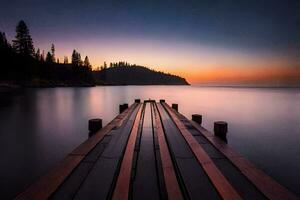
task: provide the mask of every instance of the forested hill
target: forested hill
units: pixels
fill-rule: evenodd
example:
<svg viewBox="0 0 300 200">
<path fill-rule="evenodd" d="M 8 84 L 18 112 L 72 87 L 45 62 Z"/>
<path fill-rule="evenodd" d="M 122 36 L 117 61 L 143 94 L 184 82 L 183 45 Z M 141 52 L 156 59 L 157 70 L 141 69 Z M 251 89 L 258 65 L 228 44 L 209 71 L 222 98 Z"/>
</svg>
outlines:
<svg viewBox="0 0 300 200">
<path fill-rule="evenodd" d="M 184 78 L 177 76 L 156 71 L 142 66 L 132 65 L 121 65 L 116 66 L 112 66 L 108 68 L 105 68 L 99 71 L 94 72 L 94 78 L 98 84 L 111 85 L 190 85 Z"/>
<path fill-rule="evenodd" d="M 51 46 L 51 50 L 45 53 L 39 49 L 35 50 L 29 30 L 25 22 L 22 19 L 17 25 L 15 38 L 12 42 L 12 45 L 7 39 L 5 33 L 0 31 L 0 58 L 1 62 L 0 67 L 0 88 L 2 84 L 6 86 L 12 85 L 30 87 L 45 87 L 68 86 L 94 86 L 95 84 L 92 74 L 92 67 L 87 56 L 82 61 L 80 53 L 74 49 L 72 55 L 72 62 L 68 63 L 68 58 L 66 55 L 62 64 L 56 56 L 54 43 Z"/>
<path fill-rule="evenodd" d="M 12 42 L 12 45 L 7 39 L 5 33 L 0 31 L 0 58 L 1 62 L 0 67 L 0 85 L 12 85 L 30 87 L 45 87 L 68 86 L 84 86 L 107 85 L 157 85 L 161 84 L 166 85 L 186 85 L 188 84 L 184 78 L 152 70 L 145 67 L 130 64 L 126 62 L 110 63 L 109 68 L 104 61 L 104 64 L 99 71 L 92 71 L 92 67 L 87 56 L 82 61 L 81 54 L 74 49 L 71 56 L 71 62 L 68 61 L 68 56 L 64 56 L 63 62 L 60 62 L 56 54 L 55 44 L 51 44 L 51 49 L 45 54 L 44 50 L 39 49 L 35 50 L 29 30 L 25 22 L 22 19 L 17 25 L 15 38 Z"/>
</svg>

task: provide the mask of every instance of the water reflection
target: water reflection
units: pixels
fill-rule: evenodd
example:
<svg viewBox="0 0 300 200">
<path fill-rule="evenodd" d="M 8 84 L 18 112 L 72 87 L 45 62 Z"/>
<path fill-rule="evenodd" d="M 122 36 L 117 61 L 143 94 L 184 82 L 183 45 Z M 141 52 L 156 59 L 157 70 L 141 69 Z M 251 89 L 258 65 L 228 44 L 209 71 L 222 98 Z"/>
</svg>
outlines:
<svg viewBox="0 0 300 200">
<path fill-rule="evenodd" d="M 0 164 L 1 168 L 0 175 L 0 199 L 10 198 L 52 167 L 68 153 L 88 137 L 87 119 L 102 117 L 104 126 L 118 114 L 118 104 L 131 103 L 137 98 L 157 100 L 163 98 L 169 103 L 178 103 L 179 111 L 189 117 L 195 113 L 203 114 L 203 125 L 212 131 L 214 121 L 223 120 L 229 122 L 229 131 L 228 135 L 229 143 L 232 146 L 276 179 L 297 193 L 297 188 L 300 188 L 300 175 L 293 172 L 300 170 L 300 162 L 297 158 L 300 151 L 300 137 L 299 133 L 300 127 L 300 90 L 294 89 L 275 89 L 211 88 L 184 86 L 123 86 L 117 87 L 73 88 L 30 89 L 13 98 L 10 104 L 0 107 L 0 149 L 1 155 Z"/>
</svg>

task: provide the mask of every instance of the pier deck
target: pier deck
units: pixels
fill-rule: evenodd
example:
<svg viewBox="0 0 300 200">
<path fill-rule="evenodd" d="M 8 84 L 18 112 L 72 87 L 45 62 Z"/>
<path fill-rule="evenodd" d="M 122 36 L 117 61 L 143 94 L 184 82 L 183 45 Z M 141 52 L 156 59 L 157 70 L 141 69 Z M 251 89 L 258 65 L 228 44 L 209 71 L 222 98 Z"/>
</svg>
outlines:
<svg viewBox="0 0 300 200">
<path fill-rule="evenodd" d="M 229 147 L 226 143 L 198 124 L 189 120 L 184 116 L 170 107 L 166 102 L 158 103 L 154 101 L 146 101 L 142 103 L 134 103 L 111 122 L 70 153 L 59 165 L 16 197 L 16 199 L 111 199 L 119 200 L 130 199 L 224 199 L 228 200 L 243 199 L 300 199 L 293 194 Z"/>
</svg>

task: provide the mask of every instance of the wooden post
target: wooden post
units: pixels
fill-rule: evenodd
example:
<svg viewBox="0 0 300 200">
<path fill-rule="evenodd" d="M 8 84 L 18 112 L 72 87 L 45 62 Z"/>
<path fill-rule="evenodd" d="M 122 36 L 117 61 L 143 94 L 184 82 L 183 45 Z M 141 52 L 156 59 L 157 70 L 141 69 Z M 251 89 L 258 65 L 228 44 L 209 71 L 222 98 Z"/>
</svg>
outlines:
<svg viewBox="0 0 300 200">
<path fill-rule="evenodd" d="M 139 99 L 135 99 L 135 103 L 140 103 L 142 101 Z"/>
<path fill-rule="evenodd" d="M 120 104 L 119 107 L 119 112 L 120 114 L 125 110 L 128 108 L 128 104 Z"/>
<path fill-rule="evenodd" d="M 192 120 L 199 124 L 200 126 L 202 123 L 202 115 L 197 114 L 193 114 L 192 116 Z"/>
<path fill-rule="evenodd" d="M 124 108 L 123 104 L 120 104 L 119 107 L 119 111 L 120 115 L 124 110 Z"/>
<path fill-rule="evenodd" d="M 178 112 L 178 104 L 172 104 L 172 108 Z"/>
<path fill-rule="evenodd" d="M 88 122 L 88 128 L 90 132 L 89 135 L 90 136 L 94 135 L 98 130 L 102 129 L 102 119 L 97 118 L 95 119 L 90 119 Z"/>
<path fill-rule="evenodd" d="M 164 99 L 160 99 L 160 103 L 164 103 L 166 101 Z"/>
<path fill-rule="evenodd" d="M 227 141 L 227 137 L 226 137 L 228 130 L 228 126 L 227 122 L 221 121 L 216 121 L 218 122 L 214 122 L 214 134 L 218 137 L 225 141 L 226 143 Z"/>
</svg>

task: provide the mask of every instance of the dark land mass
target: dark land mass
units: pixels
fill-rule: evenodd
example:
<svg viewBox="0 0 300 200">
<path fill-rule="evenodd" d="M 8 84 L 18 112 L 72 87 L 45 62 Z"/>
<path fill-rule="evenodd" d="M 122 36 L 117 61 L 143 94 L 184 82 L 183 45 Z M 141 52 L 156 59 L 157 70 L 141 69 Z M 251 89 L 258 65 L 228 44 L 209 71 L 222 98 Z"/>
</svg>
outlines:
<svg viewBox="0 0 300 200">
<path fill-rule="evenodd" d="M 184 78 L 178 76 L 152 70 L 146 67 L 140 66 L 135 65 L 127 66 L 120 65 L 120 66 L 106 68 L 99 71 L 95 71 L 93 75 L 98 84 L 105 85 L 190 85 Z"/>
<path fill-rule="evenodd" d="M 10 49 L 0 49 L 0 59 L 3 61 L 0 65 L 0 92 L 4 90 L 14 89 L 20 87 L 89 87 L 99 85 L 190 85 L 184 78 L 174 75 L 156 71 L 143 66 L 131 65 L 127 64 L 123 66 L 123 62 L 116 63 L 110 67 L 95 71 L 92 71 L 91 68 L 83 65 L 68 64 L 38 60 L 32 56 L 19 54 Z"/>
<path fill-rule="evenodd" d="M 9 89 L 11 87 L 13 90 L 16 86 L 25 87 L 45 87 L 68 86 L 94 86 L 95 82 L 92 73 L 92 69 L 87 56 L 83 62 L 79 53 L 74 50 L 72 56 L 72 63 L 68 64 L 67 60 L 60 64 L 59 60 L 55 59 L 55 48 L 53 43 L 51 46 L 51 50 L 45 55 L 44 51 L 41 53 L 39 49 L 35 51 L 31 37 L 29 34 L 29 30 L 24 21 L 20 21 L 16 29 L 16 38 L 11 45 L 6 38 L 5 33 L 0 32 L 0 91 Z"/>
<path fill-rule="evenodd" d="M 106 64 L 97 71 L 93 71 L 87 55 L 82 60 L 80 53 L 73 49 L 70 63 L 66 55 L 62 64 L 55 56 L 55 47 L 53 43 L 50 49 L 47 53 L 34 48 L 33 41 L 30 35 L 29 30 L 25 22 L 21 20 L 16 27 L 16 35 L 11 44 L 6 38 L 5 33 L 0 32 L 0 91 L 14 90 L 19 87 L 87 87 L 99 85 L 184 85 L 188 85 L 187 81 L 183 78 L 169 74 L 152 70 L 142 66 L 132 65 L 126 62 L 110 63 L 108 68 Z"/>
</svg>

